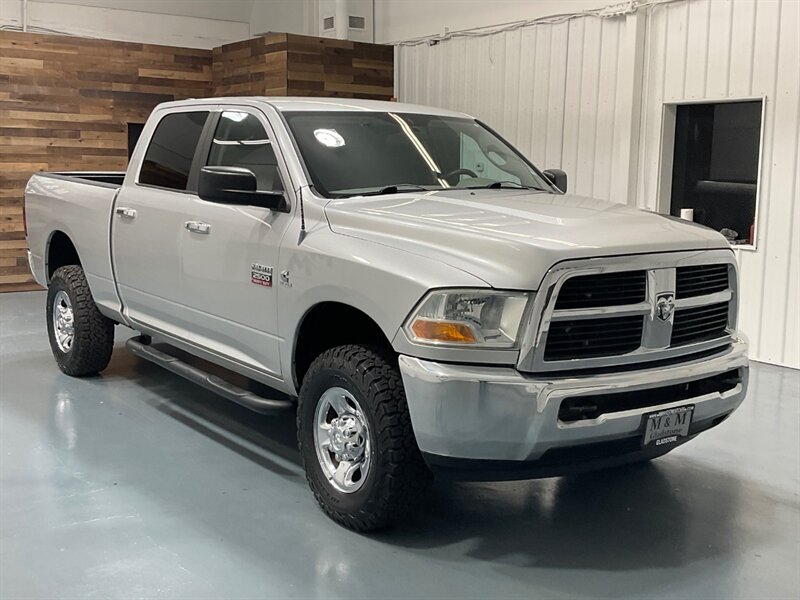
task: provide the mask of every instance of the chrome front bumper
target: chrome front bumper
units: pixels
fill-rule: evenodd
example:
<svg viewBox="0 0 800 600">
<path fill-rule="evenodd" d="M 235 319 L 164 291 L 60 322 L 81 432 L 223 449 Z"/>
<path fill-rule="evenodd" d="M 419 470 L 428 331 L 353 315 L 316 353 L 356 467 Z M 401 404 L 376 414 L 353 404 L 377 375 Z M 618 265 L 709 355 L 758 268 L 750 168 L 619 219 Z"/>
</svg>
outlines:
<svg viewBox="0 0 800 600">
<path fill-rule="evenodd" d="M 659 409 L 690 404 L 695 406 L 693 423 L 716 423 L 715 419 L 729 415 L 744 399 L 747 386 L 747 341 L 736 339 L 729 347 L 714 356 L 667 366 L 593 375 L 536 377 L 508 368 L 442 364 L 401 355 L 399 361 L 413 427 L 419 447 L 426 456 L 483 461 L 536 461 L 549 451 L 627 439 L 637 435 L 642 425 L 642 415 Z M 678 384 L 737 369 L 741 369 L 742 381 L 732 389 L 645 408 L 603 414 L 595 419 L 567 423 L 559 420 L 558 413 L 561 402 L 565 397 L 640 390 Z"/>
</svg>

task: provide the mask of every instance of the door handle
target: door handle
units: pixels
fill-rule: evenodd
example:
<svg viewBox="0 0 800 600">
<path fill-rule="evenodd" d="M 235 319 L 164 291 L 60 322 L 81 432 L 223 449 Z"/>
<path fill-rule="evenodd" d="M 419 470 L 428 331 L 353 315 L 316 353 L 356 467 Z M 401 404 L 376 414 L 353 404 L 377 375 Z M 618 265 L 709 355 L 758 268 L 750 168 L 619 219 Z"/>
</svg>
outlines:
<svg viewBox="0 0 800 600">
<path fill-rule="evenodd" d="M 137 214 L 137 210 L 125 207 L 117 207 L 115 211 L 117 215 L 121 216 L 122 218 L 131 219 L 135 218 Z"/>
<path fill-rule="evenodd" d="M 209 234 L 211 229 L 211 225 L 207 223 L 196 221 L 186 221 L 185 224 L 185 228 L 191 232 L 201 234 Z"/>
</svg>

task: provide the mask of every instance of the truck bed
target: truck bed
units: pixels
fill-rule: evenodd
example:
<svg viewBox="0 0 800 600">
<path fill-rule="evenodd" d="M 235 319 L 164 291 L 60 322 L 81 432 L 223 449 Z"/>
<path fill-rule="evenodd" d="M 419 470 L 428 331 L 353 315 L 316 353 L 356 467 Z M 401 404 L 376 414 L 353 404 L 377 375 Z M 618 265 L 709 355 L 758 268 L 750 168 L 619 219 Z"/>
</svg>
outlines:
<svg viewBox="0 0 800 600">
<path fill-rule="evenodd" d="M 74 246 L 80 259 L 93 295 L 101 311 L 108 316 L 116 316 L 120 304 L 114 283 L 111 260 L 110 229 L 115 199 L 122 185 L 125 172 L 78 171 L 74 172 L 42 172 L 33 175 L 26 186 L 25 197 L 27 240 L 30 252 L 30 264 L 35 280 L 45 287 L 54 267 L 47 262 L 48 249 L 52 243 L 58 243 L 60 238 L 67 238 Z"/>
</svg>

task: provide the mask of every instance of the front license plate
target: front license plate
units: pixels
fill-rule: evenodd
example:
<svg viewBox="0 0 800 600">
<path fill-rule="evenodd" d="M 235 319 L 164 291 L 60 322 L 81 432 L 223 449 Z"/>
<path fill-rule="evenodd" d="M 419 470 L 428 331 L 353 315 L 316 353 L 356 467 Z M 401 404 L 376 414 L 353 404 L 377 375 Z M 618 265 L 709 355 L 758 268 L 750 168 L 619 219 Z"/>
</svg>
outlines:
<svg viewBox="0 0 800 600">
<path fill-rule="evenodd" d="M 689 405 L 660 411 L 645 415 L 644 430 L 642 442 L 643 447 L 656 447 L 676 443 L 688 435 L 693 415 L 694 405 Z"/>
</svg>

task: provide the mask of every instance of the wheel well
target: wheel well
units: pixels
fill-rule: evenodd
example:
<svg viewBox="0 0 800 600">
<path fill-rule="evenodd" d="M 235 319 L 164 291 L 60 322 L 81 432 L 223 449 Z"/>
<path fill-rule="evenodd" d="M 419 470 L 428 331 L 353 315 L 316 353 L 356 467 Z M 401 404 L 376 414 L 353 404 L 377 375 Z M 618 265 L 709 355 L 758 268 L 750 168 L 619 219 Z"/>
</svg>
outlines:
<svg viewBox="0 0 800 600">
<path fill-rule="evenodd" d="M 76 249 L 70 238 L 66 234 L 61 231 L 57 231 L 52 234 L 48 247 L 47 256 L 47 274 L 48 282 L 52 277 L 53 273 L 60 267 L 70 265 L 80 265 L 81 263 Z"/>
<path fill-rule="evenodd" d="M 305 316 L 298 331 L 294 354 L 294 368 L 295 382 L 299 390 L 305 375 L 314 359 L 328 349 L 345 344 L 366 344 L 379 346 L 391 350 L 391 344 L 375 321 L 362 311 L 345 304 L 334 302 L 326 302 L 314 306 Z"/>
</svg>

